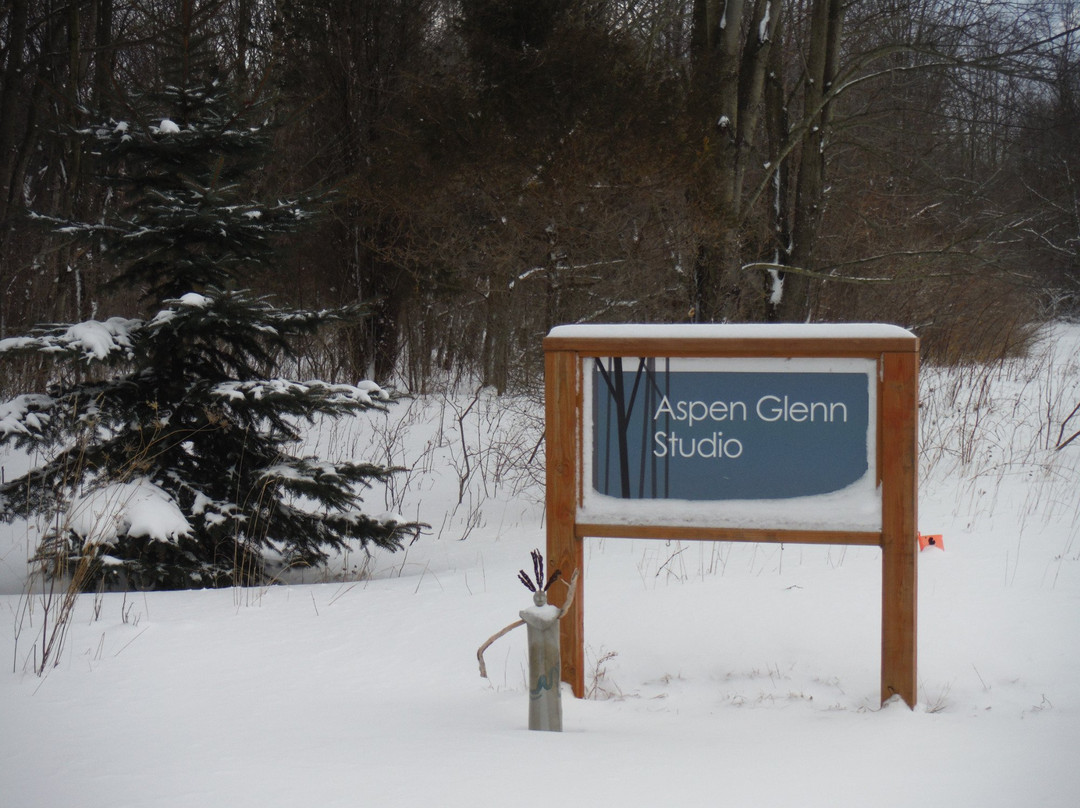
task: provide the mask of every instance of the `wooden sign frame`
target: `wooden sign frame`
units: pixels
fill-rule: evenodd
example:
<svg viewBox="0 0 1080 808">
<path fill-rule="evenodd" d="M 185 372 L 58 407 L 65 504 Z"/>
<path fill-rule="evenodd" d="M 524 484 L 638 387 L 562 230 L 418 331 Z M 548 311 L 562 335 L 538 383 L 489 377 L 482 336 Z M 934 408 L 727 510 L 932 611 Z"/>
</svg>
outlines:
<svg viewBox="0 0 1080 808">
<path fill-rule="evenodd" d="M 585 537 L 606 537 L 878 546 L 882 547 L 882 605 L 881 702 L 897 694 L 913 709 L 917 701 L 917 433 L 919 340 L 900 327 L 881 325 L 812 325 L 565 326 L 554 328 L 544 340 L 545 372 L 547 552 L 548 568 L 581 572 L 573 603 L 561 622 L 562 676 L 579 699 L 584 696 L 584 609 L 586 601 L 583 548 Z M 877 363 L 876 416 L 876 465 L 881 504 L 881 530 L 784 529 L 642 524 L 605 524 L 578 522 L 583 493 L 583 375 L 586 360 L 611 357 L 806 358 L 869 358 Z M 556 606 L 562 596 L 557 586 L 550 592 Z"/>
</svg>

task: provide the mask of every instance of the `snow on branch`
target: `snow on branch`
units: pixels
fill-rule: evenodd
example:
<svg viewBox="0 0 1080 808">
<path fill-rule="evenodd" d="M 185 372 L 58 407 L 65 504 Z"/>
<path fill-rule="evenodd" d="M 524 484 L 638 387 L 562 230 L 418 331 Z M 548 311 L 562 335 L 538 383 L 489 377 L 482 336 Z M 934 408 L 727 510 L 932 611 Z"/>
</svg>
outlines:
<svg viewBox="0 0 1080 808">
<path fill-rule="evenodd" d="M 279 482 L 289 489 L 300 493 L 330 484 L 347 493 L 345 499 L 350 499 L 354 496 L 349 485 L 356 484 L 370 488 L 370 478 L 384 479 L 397 470 L 396 468 L 385 468 L 366 463 L 336 462 L 323 461 L 313 458 L 288 458 L 261 471 L 259 478 L 265 481 Z M 395 518 L 389 521 L 405 521 L 392 514 Z"/>
<path fill-rule="evenodd" d="M 171 495 L 144 477 L 129 482 L 112 483 L 96 489 L 76 499 L 66 515 L 66 527 L 84 540 L 85 545 L 111 545 L 122 536 L 143 537 L 158 541 L 173 543 L 179 536 L 191 534 L 191 527 Z"/>
<path fill-rule="evenodd" d="M 51 411 L 55 403 L 52 397 L 41 394 L 25 394 L 0 404 L 0 439 L 5 439 L 12 435 L 40 435 L 51 419 Z"/>
<path fill-rule="evenodd" d="M 125 358 L 132 357 L 134 333 L 145 324 L 142 320 L 114 317 L 104 321 L 91 320 L 67 326 L 59 326 L 39 336 L 17 337 L 0 340 L 0 353 L 27 353 L 32 352 L 79 355 L 88 362 L 104 360 L 119 355 Z"/>
<path fill-rule="evenodd" d="M 234 402 L 258 401 L 288 397 L 305 397 L 317 399 L 320 404 L 332 406 L 349 406 L 376 407 L 390 399 L 389 393 L 373 382 L 361 381 L 356 385 L 332 384 L 317 380 L 308 381 L 303 383 L 285 379 L 269 379 L 265 380 L 232 381 L 219 383 L 211 389 L 211 395 Z"/>
</svg>

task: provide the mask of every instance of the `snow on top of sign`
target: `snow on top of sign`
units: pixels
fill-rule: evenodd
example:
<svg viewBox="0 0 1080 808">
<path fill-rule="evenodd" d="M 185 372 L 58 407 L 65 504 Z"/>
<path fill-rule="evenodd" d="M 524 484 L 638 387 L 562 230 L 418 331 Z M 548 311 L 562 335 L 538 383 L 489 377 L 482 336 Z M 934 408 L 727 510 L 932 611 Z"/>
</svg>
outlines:
<svg viewBox="0 0 1080 808">
<path fill-rule="evenodd" d="M 814 323 L 810 324 L 584 324 L 557 326 L 550 331 L 548 336 L 562 338 L 610 338 L 713 339 L 857 339 L 915 338 L 914 334 L 900 326 L 876 323 Z"/>
</svg>

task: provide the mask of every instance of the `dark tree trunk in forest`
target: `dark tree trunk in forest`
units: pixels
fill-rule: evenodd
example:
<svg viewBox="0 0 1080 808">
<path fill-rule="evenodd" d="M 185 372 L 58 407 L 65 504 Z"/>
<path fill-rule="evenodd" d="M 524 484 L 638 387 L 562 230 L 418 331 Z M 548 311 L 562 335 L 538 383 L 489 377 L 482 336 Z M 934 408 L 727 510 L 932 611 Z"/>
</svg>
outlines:
<svg viewBox="0 0 1080 808">
<path fill-rule="evenodd" d="M 115 48 L 113 41 L 113 0 L 96 0 L 96 6 L 93 93 L 95 107 L 102 113 L 107 114 L 112 112 L 111 95 L 111 86 Z"/>
<path fill-rule="evenodd" d="M 692 77 L 690 93 L 691 107 L 701 127 L 699 173 L 693 196 L 711 225 L 701 239 L 693 273 L 694 320 L 700 322 L 731 321 L 764 319 L 765 313 L 764 288 L 760 274 L 744 272 L 747 246 L 743 234 L 749 210 L 744 185 L 755 155 L 754 144 L 765 105 L 766 69 L 781 16 L 768 0 L 695 0 L 691 57 Z"/>
<path fill-rule="evenodd" d="M 789 135 L 790 126 L 787 104 L 788 89 L 785 82 L 782 60 L 783 48 L 775 46 L 771 51 L 764 92 L 765 100 L 765 120 L 770 168 L 773 172 L 769 194 L 770 226 L 772 238 L 772 252 L 769 257 L 772 263 L 778 266 L 788 265 L 790 261 L 792 238 L 788 201 L 790 190 L 791 160 L 783 154 Z M 766 318 L 771 321 L 781 319 L 779 310 L 782 304 L 785 283 L 780 272 L 773 268 L 766 275 L 768 298 Z M 779 27 L 776 33 L 777 40 L 783 36 L 782 31 Z"/>
<path fill-rule="evenodd" d="M 793 266 L 807 270 L 813 269 L 815 249 L 822 221 L 825 191 L 826 149 L 831 116 L 833 83 L 837 75 L 842 29 L 843 3 L 839 0 L 815 0 L 812 15 L 805 96 L 806 127 L 804 132 L 797 180 L 792 250 L 789 260 Z M 811 279 L 805 274 L 788 273 L 784 278 L 783 297 L 776 311 L 779 319 L 786 321 L 805 320 L 810 310 Z"/>
</svg>

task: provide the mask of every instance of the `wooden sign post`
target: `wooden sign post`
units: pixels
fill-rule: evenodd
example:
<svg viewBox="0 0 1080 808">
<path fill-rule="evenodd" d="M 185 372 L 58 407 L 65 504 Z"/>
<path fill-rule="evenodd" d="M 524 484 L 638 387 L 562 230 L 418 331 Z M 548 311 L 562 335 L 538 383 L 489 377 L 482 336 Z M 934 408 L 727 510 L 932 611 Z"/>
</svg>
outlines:
<svg viewBox="0 0 1080 808">
<path fill-rule="evenodd" d="M 584 611 L 586 602 L 583 543 L 586 536 L 880 546 L 882 550 L 881 700 L 899 695 L 912 708 L 916 703 L 917 542 L 916 495 L 918 338 L 898 326 L 850 325 L 682 325 L 564 326 L 553 329 L 544 342 L 546 379 L 547 553 L 549 568 L 582 572 L 574 601 L 561 623 L 562 676 L 578 698 L 584 696 Z"/>
</svg>

